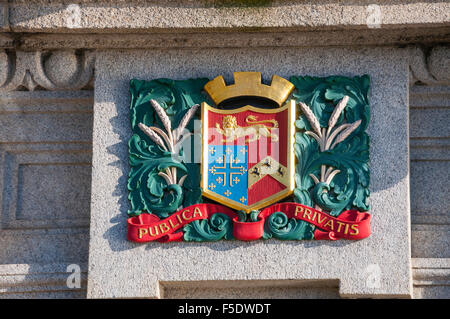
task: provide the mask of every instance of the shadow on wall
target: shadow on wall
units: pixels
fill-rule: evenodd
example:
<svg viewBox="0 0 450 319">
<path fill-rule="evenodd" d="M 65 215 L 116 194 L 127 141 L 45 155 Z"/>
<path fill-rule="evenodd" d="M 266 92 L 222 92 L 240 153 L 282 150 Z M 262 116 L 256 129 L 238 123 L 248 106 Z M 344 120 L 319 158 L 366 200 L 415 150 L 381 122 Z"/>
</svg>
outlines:
<svg viewBox="0 0 450 319">
<path fill-rule="evenodd" d="M 126 222 L 128 217 L 126 213 L 130 208 L 130 204 L 128 200 L 128 193 L 127 189 L 128 175 L 130 168 L 128 161 L 128 156 L 123 157 L 124 153 L 128 154 L 128 141 L 131 136 L 131 129 L 129 129 L 125 132 L 118 128 L 123 126 L 124 119 L 129 124 L 128 115 L 129 107 L 121 107 L 117 106 L 117 111 L 119 115 L 110 119 L 111 126 L 114 133 L 118 135 L 121 142 L 111 146 L 107 147 L 108 153 L 115 155 L 118 160 L 107 165 L 119 168 L 122 173 L 115 187 L 113 194 L 114 197 L 118 197 L 118 201 L 120 209 L 119 213 L 109 221 L 114 225 L 104 234 L 104 238 L 108 240 L 110 246 L 113 251 L 120 251 L 126 249 L 131 249 L 135 244 L 126 240 L 127 224 Z M 126 109 L 126 117 L 125 117 L 119 113 Z"/>
</svg>

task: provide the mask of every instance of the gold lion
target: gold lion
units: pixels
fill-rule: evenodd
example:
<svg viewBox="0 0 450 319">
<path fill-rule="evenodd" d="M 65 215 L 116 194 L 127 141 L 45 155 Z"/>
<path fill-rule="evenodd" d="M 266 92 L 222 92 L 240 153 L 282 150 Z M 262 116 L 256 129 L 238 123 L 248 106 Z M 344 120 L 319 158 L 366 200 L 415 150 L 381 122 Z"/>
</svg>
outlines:
<svg viewBox="0 0 450 319">
<path fill-rule="evenodd" d="M 216 131 L 225 136 L 222 142 L 232 142 L 237 139 L 241 137 L 248 136 L 245 141 L 246 143 L 258 140 L 262 136 L 269 137 L 275 142 L 279 141 L 278 135 L 272 132 L 272 128 L 278 128 L 278 123 L 275 119 L 257 121 L 257 117 L 252 115 L 246 116 L 245 122 L 251 124 L 248 126 L 242 127 L 238 125 L 236 117 L 228 115 L 223 118 L 222 129 L 219 123 L 216 123 Z M 269 123 L 273 125 L 271 126 L 266 125 L 262 123 Z"/>
</svg>

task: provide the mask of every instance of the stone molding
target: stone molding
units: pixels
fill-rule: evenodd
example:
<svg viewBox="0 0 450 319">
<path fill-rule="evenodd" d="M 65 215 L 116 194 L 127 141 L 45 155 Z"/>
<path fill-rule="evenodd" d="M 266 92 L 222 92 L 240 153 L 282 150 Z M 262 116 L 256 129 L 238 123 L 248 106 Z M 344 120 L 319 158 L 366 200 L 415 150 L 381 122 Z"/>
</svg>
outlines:
<svg viewBox="0 0 450 319">
<path fill-rule="evenodd" d="M 446 286 L 450 286 L 450 258 L 412 258 L 412 265 L 414 281 L 414 286 L 431 286 L 435 285 Z"/>
<path fill-rule="evenodd" d="M 95 61 L 95 50 L 58 49 L 56 50 L 36 50 L 32 51 L 14 50 L 0 50 L 0 92 L 11 91 L 23 89 L 33 91 L 38 87 L 47 90 L 80 90 L 89 85 L 93 78 Z M 424 84 L 431 85 L 445 85 L 450 83 L 450 46 L 438 45 L 425 50 L 419 46 L 409 46 L 408 50 L 411 78 L 410 84 L 412 85 L 419 81 Z"/>
<path fill-rule="evenodd" d="M 184 0 L 179 1 L 169 0 L 111 0 L 0 0 L 0 48 L 12 48 L 24 50 L 85 48 L 90 49 L 186 48 L 247 47 L 269 46 L 282 47 L 369 45 L 402 45 L 416 43 L 450 43 L 448 29 L 450 22 L 450 3 L 434 1 L 411 2 L 406 0 L 383 2 L 374 4 L 367 0 L 359 0 L 348 3 L 336 0 L 324 0 L 306 3 L 301 0 L 255 0 L 251 1 L 237 0 L 206 0 L 202 1 Z"/>
<path fill-rule="evenodd" d="M 406 45 L 420 43 L 431 45 L 450 42 L 450 35 L 447 31 L 448 27 L 420 27 L 422 28 L 397 29 L 387 30 L 383 29 L 331 30 L 307 30 L 303 31 L 287 30 L 266 31 L 258 30 L 246 31 L 240 30 L 226 31 L 211 31 L 191 32 L 183 31 L 170 33 L 166 32 L 130 33 L 90 33 L 86 34 L 76 33 L 0 33 L 0 48 L 5 48 L 30 51 L 35 50 L 70 49 L 150 49 L 165 48 L 175 49 L 200 48 L 270 47 L 352 46 L 375 45 L 385 46 L 390 45 Z"/>
<path fill-rule="evenodd" d="M 252 1 L 234 0 L 207 0 L 201 1 L 183 0 L 179 1 L 167 0 L 135 0 L 131 1 L 119 0 L 53 0 L 49 1 L 35 0 L 12 0 L 0 2 L 0 28 L 6 31 L 21 32 L 125 32 L 162 30 L 166 31 L 183 30 L 226 30 L 239 28 L 244 29 L 287 29 L 306 30 L 339 28 L 344 29 L 378 27 L 372 23 L 380 24 L 380 28 L 387 29 L 444 25 L 449 25 L 450 2 L 429 1 L 414 2 L 405 0 L 395 1 L 380 1 L 375 5 L 371 1 L 361 0 L 346 2 L 335 0 L 326 0 L 310 2 L 299 0 L 256 0 Z M 379 13 L 380 17 L 374 17 Z"/>
<path fill-rule="evenodd" d="M 79 90 L 88 85 L 92 78 L 94 69 L 95 53 L 91 51 L 78 51 L 73 50 L 35 51 L 8 51 L 4 50 L 0 51 L 0 92 L 5 91 L 11 91 L 24 88 L 30 91 L 34 91 L 38 87 L 48 90 Z"/>
<path fill-rule="evenodd" d="M 29 297 L 46 298 L 50 297 L 57 298 L 84 298 L 87 282 L 87 263 L 82 263 L 79 265 L 81 270 L 80 279 L 80 288 L 69 288 L 66 282 L 70 273 L 67 272 L 67 267 L 69 263 L 53 263 L 49 264 L 18 264 L 0 265 L 0 299 L 7 298 L 31 298 Z"/>
<path fill-rule="evenodd" d="M 450 83 L 450 47 L 448 46 L 438 45 L 431 48 L 426 51 L 418 46 L 411 46 L 409 50 L 411 78 L 410 84 L 413 85 L 418 81 L 428 85 L 445 85 Z"/>
</svg>

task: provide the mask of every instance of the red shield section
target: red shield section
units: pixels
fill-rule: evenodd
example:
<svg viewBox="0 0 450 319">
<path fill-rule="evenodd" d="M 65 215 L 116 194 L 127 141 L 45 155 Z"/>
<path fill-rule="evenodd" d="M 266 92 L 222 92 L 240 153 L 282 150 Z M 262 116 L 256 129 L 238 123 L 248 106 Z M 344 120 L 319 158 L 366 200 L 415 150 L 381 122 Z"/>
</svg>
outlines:
<svg viewBox="0 0 450 319">
<path fill-rule="evenodd" d="M 291 194 L 294 188 L 294 159 L 293 150 L 295 103 L 291 102 L 282 107 L 275 109 L 265 109 L 247 106 L 232 110 L 221 110 L 210 107 L 205 102 L 202 106 L 203 134 L 202 169 L 202 181 L 203 195 L 230 207 L 247 212 L 267 206 Z"/>
</svg>

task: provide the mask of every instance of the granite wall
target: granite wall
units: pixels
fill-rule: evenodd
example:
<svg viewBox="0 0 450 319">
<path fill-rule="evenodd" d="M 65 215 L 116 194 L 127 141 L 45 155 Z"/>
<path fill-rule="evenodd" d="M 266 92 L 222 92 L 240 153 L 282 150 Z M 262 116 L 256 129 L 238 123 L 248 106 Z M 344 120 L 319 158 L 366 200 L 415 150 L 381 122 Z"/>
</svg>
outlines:
<svg viewBox="0 0 450 319">
<path fill-rule="evenodd" d="M 2 50 L 0 55 L 2 83 L 0 90 L 0 238 L 0 296 L 18 298 L 41 297 L 85 297 L 86 276 L 88 255 L 91 177 L 92 119 L 93 90 L 90 82 L 93 76 L 94 56 L 86 57 L 90 52 L 62 51 L 46 52 L 37 51 L 31 52 Z M 69 289 L 66 284 L 68 265 L 74 263 L 80 265 L 83 279 L 83 288 Z"/>
<path fill-rule="evenodd" d="M 435 1 L 379 3 L 383 18 L 379 27 L 369 27 L 366 19 L 370 2 L 361 0 L 343 6 L 339 1 L 325 0 L 312 5 L 301 1 L 271 1 L 262 6 L 246 7 L 237 3 L 227 6 L 210 0 L 199 5 L 191 1 L 178 1 L 177 6 L 168 1 L 135 1 L 131 4 L 124 1 L 24 1 L 0 1 L 0 298 L 85 298 L 87 290 L 90 212 L 94 89 L 96 55 L 104 50 L 123 56 L 129 48 L 148 50 L 184 50 L 190 48 L 239 48 L 244 52 L 246 48 L 301 47 L 327 48 L 337 46 L 356 51 L 388 46 L 408 58 L 410 80 L 404 96 L 409 96 L 409 129 L 411 265 L 413 280 L 413 298 L 450 298 L 449 201 L 447 182 L 449 174 L 450 56 L 448 29 L 450 25 L 450 8 L 447 3 Z M 247 288 L 245 282 L 234 281 L 212 288 L 197 282 L 181 285 L 171 282 L 160 282 L 160 298 L 211 297 L 252 298 L 264 297 L 303 298 L 314 297 L 339 298 L 339 282 L 331 280 L 311 282 L 278 283 L 262 281 Z M 80 265 L 81 287 L 67 287 L 67 267 L 72 264 Z"/>
</svg>

